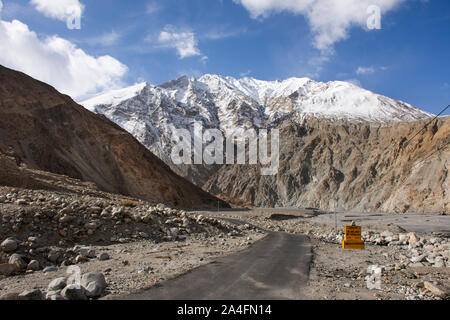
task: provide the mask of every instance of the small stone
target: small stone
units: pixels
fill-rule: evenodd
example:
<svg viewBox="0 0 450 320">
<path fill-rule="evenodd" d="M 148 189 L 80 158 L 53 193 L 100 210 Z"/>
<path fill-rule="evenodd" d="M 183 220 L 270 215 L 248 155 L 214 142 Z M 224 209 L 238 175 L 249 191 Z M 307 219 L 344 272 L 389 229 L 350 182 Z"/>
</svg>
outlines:
<svg viewBox="0 0 450 320">
<path fill-rule="evenodd" d="M 388 230 L 387 230 L 381 233 L 382 238 L 383 237 L 393 237 L 394 235 L 394 233 Z"/>
<path fill-rule="evenodd" d="M 60 236 L 64 238 L 68 237 L 67 236 L 67 231 L 63 230 L 60 230 L 59 233 Z"/>
<path fill-rule="evenodd" d="M 98 228 L 98 224 L 94 222 L 89 222 L 91 223 L 86 223 L 85 226 L 86 229 L 91 230 L 96 230 Z"/>
<path fill-rule="evenodd" d="M 15 203 L 17 205 L 25 206 L 29 204 L 28 203 L 26 200 L 22 199 L 18 199 Z"/>
<path fill-rule="evenodd" d="M 57 291 L 61 290 L 65 288 L 67 284 L 67 278 L 63 277 L 59 277 L 61 278 L 57 278 L 50 282 L 50 283 L 48 286 L 48 291 Z"/>
<path fill-rule="evenodd" d="M 38 271 L 40 267 L 39 261 L 35 260 L 34 260 L 30 261 L 30 262 L 27 267 L 27 270 Z"/>
<path fill-rule="evenodd" d="M 98 260 L 102 261 L 109 260 L 110 258 L 109 254 L 104 252 L 100 254 L 99 253 Z"/>
<path fill-rule="evenodd" d="M 399 234 L 399 242 L 404 243 L 409 240 L 409 238 L 408 234 Z"/>
<path fill-rule="evenodd" d="M 139 235 L 144 238 L 149 238 L 149 235 L 147 233 L 143 232 L 139 232 Z"/>
<path fill-rule="evenodd" d="M 28 265 L 27 260 L 29 261 L 25 256 L 18 254 L 13 254 L 9 259 L 9 264 L 17 265 L 17 267 L 21 270 L 26 269 Z"/>
<path fill-rule="evenodd" d="M 60 259 L 61 255 L 61 252 L 57 251 L 52 251 L 48 254 L 47 259 L 50 261 L 54 263 L 58 263 L 56 262 Z"/>
<path fill-rule="evenodd" d="M 3 241 L 0 246 L 3 251 L 8 253 L 11 252 L 15 251 L 18 247 L 18 242 L 15 240 L 10 238 Z"/>
<path fill-rule="evenodd" d="M 441 284 L 436 284 L 426 281 L 424 283 L 424 287 L 435 295 L 445 299 L 446 298 L 450 297 L 450 288 L 447 287 Z"/>
<path fill-rule="evenodd" d="M 48 291 L 46 295 L 46 300 L 58 301 L 67 300 L 62 296 L 60 295 L 59 291 Z"/>
<path fill-rule="evenodd" d="M 61 296 L 66 299 L 69 300 L 85 300 L 89 299 L 87 298 L 85 289 L 81 286 L 80 286 L 72 284 L 67 286 L 61 291 Z"/>
<path fill-rule="evenodd" d="M 414 233 L 410 233 L 409 236 L 409 243 L 411 244 L 418 243 L 419 241 L 419 237 Z"/>
<path fill-rule="evenodd" d="M 58 271 L 58 268 L 54 266 L 47 266 L 49 267 L 45 267 L 43 271 L 45 273 L 54 272 Z"/>
<path fill-rule="evenodd" d="M 74 221 L 74 217 L 67 215 L 64 216 L 59 219 L 59 222 L 64 223 L 72 223 L 70 222 Z"/>
<path fill-rule="evenodd" d="M 32 290 L 27 290 L 18 295 L 20 296 L 19 297 L 24 299 L 25 300 L 43 300 L 43 296 L 41 291 L 38 289 L 34 289 Z"/>
<path fill-rule="evenodd" d="M 423 267 L 424 265 L 422 263 L 418 262 L 417 263 L 413 263 L 409 265 L 410 268 L 414 268 Z"/>
<path fill-rule="evenodd" d="M 447 266 L 446 265 L 444 261 L 442 260 L 437 260 L 439 261 L 435 261 L 435 264 L 434 262 L 433 267 L 439 268 L 443 268 Z"/>
<path fill-rule="evenodd" d="M 86 257 L 82 255 L 79 255 L 75 258 L 75 262 L 76 264 L 85 262 L 89 261 L 89 258 Z"/>
<path fill-rule="evenodd" d="M 78 253 L 82 256 L 86 257 L 87 258 L 95 258 L 96 256 L 95 250 L 93 247 L 87 246 L 75 246 L 73 249 L 73 251 Z"/>
<path fill-rule="evenodd" d="M 179 233 L 179 229 L 177 228 L 172 228 L 170 229 L 170 233 L 168 233 L 168 235 L 174 238 L 176 238 L 177 237 Z"/>
<path fill-rule="evenodd" d="M 67 266 L 73 265 L 75 263 L 70 259 L 65 259 L 67 260 L 63 260 L 61 264 L 62 267 Z"/>
<path fill-rule="evenodd" d="M 425 261 L 427 256 L 426 254 L 422 254 L 424 255 L 417 256 L 410 259 L 412 263 L 413 262 L 414 263 L 421 262 Z"/>
</svg>

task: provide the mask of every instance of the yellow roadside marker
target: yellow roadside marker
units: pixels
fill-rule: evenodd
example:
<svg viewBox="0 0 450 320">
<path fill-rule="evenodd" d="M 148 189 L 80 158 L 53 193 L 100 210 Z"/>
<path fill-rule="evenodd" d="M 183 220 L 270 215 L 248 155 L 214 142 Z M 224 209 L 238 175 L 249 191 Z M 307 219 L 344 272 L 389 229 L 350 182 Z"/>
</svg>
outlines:
<svg viewBox="0 0 450 320">
<path fill-rule="evenodd" d="M 350 226 L 345 226 L 345 238 L 342 245 L 343 249 L 353 249 L 360 250 L 365 249 L 365 245 L 364 242 L 361 237 L 361 226 L 356 226 L 354 221 L 352 221 Z"/>
</svg>

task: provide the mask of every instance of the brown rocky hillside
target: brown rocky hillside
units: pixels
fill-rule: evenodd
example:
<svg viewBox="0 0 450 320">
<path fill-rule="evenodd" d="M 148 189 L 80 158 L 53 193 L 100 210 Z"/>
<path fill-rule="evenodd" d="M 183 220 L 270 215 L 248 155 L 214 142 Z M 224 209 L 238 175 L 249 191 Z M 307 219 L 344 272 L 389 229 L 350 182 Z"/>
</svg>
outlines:
<svg viewBox="0 0 450 320">
<path fill-rule="evenodd" d="M 431 212 L 450 211 L 450 178 L 448 172 L 450 161 L 450 116 L 434 122 L 407 144 L 406 141 L 414 136 L 430 119 L 420 121 L 389 124 L 308 118 L 300 124 L 288 120 L 280 124 L 280 168 L 277 176 L 261 176 L 259 168 L 255 166 L 224 166 L 205 183 L 204 189 L 215 194 L 219 194 L 258 206 L 268 207 L 279 206 L 314 207 L 324 210 L 337 210 L 341 209 L 363 211 L 402 212 L 408 211 Z"/>
<path fill-rule="evenodd" d="M 219 200 L 172 172 L 170 168 L 144 147 L 128 133 L 104 117 L 90 112 L 76 103 L 69 97 L 58 92 L 52 87 L 21 73 L 0 66 L 0 153 L 14 157 L 17 163 L 24 165 L 31 169 L 37 169 L 67 176 L 85 181 L 92 182 L 102 191 L 130 196 L 153 202 L 162 202 L 172 206 L 188 208 L 216 207 Z M 222 201 L 222 207 L 227 205 Z"/>
</svg>

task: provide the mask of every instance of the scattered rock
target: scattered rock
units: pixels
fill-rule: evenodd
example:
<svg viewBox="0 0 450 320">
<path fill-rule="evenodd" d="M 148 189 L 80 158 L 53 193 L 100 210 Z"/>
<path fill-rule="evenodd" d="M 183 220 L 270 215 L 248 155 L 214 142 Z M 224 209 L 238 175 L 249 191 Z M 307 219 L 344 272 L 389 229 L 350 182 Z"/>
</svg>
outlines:
<svg viewBox="0 0 450 320">
<path fill-rule="evenodd" d="M 75 262 L 77 264 L 89 261 L 89 257 L 88 259 L 87 257 L 82 255 L 78 255 L 77 257 L 76 255 Z"/>
<path fill-rule="evenodd" d="M 31 290 L 27 290 L 19 294 L 19 298 L 23 298 L 25 300 L 43 300 L 43 296 L 42 292 L 38 289 L 35 289 Z"/>
<path fill-rule="evenodd" d="M 58 263 L 56 262 L 60 259 L 61 255 L 61 252 L 57 251 L 52 251 L 48 254 L 47 259 L 50 261 L 54 263 Z"/>
<path fill-rule="evenodd" d="M 450 296 L 450 288 L 447 287 L 441 284 L 436 284 L 426 281 L 424 283 L 424 287 L 434 294 L 434 295 L 438 296 L 442 298 L 449 298 Z"/>
<path fill-rule="evenodd" d="M 18 254 L 13 254 L 9 259 L 9 264 L 16 265 L 20 271 L 21 270 L 26 269 L 28 265 L 27 260 L 30 261 L 25 256 Z"/>
<path fill-rule="evenodd" d="M 13 264 L 0 264 L 0 275 L 9 276 L 14 274 L 19 271 L 19 269 L 17 265 Z"/>
<path fill-rule="evenodd" d="M 83 274 L 81 278 L 81 284 L 86 290 L 86 294 L 88 297 L 95 298 L 100 297 L 104 292 L 107 286 L 107 284 L 105 278 L 103 274 L 98 272 L 91 272 L 89 273 Z"/>
<path fill-rule="evenodd" d="M 60 277 L 53 280 L 48 286 L 48 291 L 57 291 L 61 290 L 65 288 L 67 284 L 67 278 L 63 277 Z"/>
<path fill-rule="evenodd" d="M 10 252 L 14 252 L 18 247 L 18 243 L 16 240 L 9 238 L 8 238 L 1 243 L 0 247 L 3 251 L 8 253 Z"/>
<path fill-rule="evenodd" d="M 420 262 L 422 262 L 426 260 L 427 255 L 425 254 L 411 258 L 411 262 L 415 263 Z"/>
<path fill-rule="evenodd" d="M 40 267 L 39 261 L 35 260 L 34 260 L 30 261 L 30 262 L 27 267 L 27 270 L 38 271 Z"/>
<path fill-rule="evenodd" d="M 60 291 L 48 291 L 46 295 L 46 300 L 58 301 L 59 300 L 67 300 L 58 292 Z"/>
<path fill-rule="evenodd" d="M 418 236 L 414 233 L 410 233 L 409 236 L 409 244 L 414 244 L 419 242 L 420 240 Z"/>
<path fill-rule="evenodd" d="M 59 269 L 58 268 L 54 266 L 47 266 L 49 267 L 45 267 L 43 271 L 44 273 L 55 272 Z"/>
<path fill-rule="evenodd" d="M 82 256 L 88 258 L 95 258 L 96 256 L 95 249 L 89 246 L 75 246 L 73 249 L 74 252 L 78 253 Z"/>
<path fill-rule="evenodd" d="M 108 253 L 102 252 L 104 253 L 99 254 L 98 259 L 99 260 L 103 261 L 111 259 L 110 258 L 110 257 Z"/>
<path fill-rule="evenodd" d="M 61 291 L 61 295 L 64 299 L 71 300 L 87 300 L 86 291 L 83 287 L 78 285 L 71 284 L 67 286 Z"/>
</svg>

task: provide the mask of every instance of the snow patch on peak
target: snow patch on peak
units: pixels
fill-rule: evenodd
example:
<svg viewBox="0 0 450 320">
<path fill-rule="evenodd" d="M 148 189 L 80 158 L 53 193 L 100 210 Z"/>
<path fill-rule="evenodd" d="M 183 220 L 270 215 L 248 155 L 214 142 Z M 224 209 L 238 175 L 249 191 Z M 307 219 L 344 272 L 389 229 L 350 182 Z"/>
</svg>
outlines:
<svg viewBox="0 0 450 320">
<path fill-rule="evenodd" d="M 142 82 L 126 88 L 115 90 L 101 94 L 97 96 L 82 102 L 81 104 L 87 109 L 95 113 L 95 107 L 99 105 L 107 105 L 115 107 L 124 101 L 132 98 L 138 95 L 143 91 L 145 87 L 150 86 L 147 82 Z"/>
</svg>

